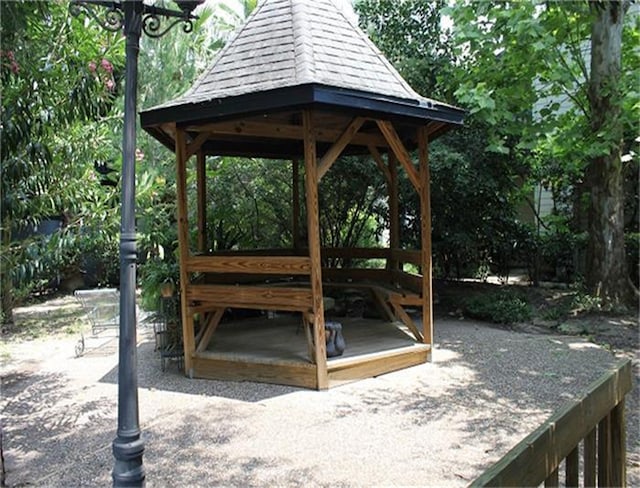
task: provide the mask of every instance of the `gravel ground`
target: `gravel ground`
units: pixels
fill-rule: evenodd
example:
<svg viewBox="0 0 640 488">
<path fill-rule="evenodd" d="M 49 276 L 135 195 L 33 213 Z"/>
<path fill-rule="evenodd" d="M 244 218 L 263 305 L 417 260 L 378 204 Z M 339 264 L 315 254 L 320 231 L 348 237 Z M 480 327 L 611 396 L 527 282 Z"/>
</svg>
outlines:
<svg viewBox="0 0 640 488">
<path fill-rule="evenodd" d="M 507 330 L 467 321 L 437 320 L 435 362 L 320 392 L 267 384 L 188 380 L 172 365 L 163 373 L 148 329 L 140 329 L 139 360 L 140 421 L 146 446 L 144 457 L 148 486 L 463 486 L 472 481 L 566 401 L 574 397 L 617 361 L 613 354 L 578 337 L 558 336 Z M 115 435 L 117 388 L 115 342 L 108 343 L 78 359 L 73 357 L 74 337 L 5 342 L 2 369 L 2 417 L 8 486 L 109 486 L 112 457 L 110 444 Z M 640 453 L 638 415 L 638 388 L 628 398 L 628 486 L 640 486 Z"/>
</svg>

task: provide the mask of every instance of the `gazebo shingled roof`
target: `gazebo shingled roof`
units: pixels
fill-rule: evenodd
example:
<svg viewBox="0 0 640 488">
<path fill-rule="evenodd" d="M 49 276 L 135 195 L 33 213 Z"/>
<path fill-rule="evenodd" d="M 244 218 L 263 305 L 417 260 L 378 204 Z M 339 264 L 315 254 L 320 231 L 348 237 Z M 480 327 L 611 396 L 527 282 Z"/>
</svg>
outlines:
<svg viewBox="0 0 640 488">
<path fill-rule="evenodd" d="M 187 92 L 175 99 L 141 112 L 142 127 L 173 150 L 175 142 L 173 136 L 161 126 L 166 123 L 190 124 L 202 121 L 210 122 L 313 105 L 351 113 L 392 116 L 441 123 L 431 137 L 463 122 L 464 110 L 421 96 L 414 91 L 364 33 L 355 25 L 329 0 L 266 0 L 261 2 L 243 25 L 217 56 L 211 65 Z"/>
<path fill-rule="evenodd" d="M 343 382 L 369 377 L 426 362 L 431 358 L 433 338 L 429 152 L 428 142 L 463 121 L 464 110 L 418 95 L 363 33 L 329 0 L 264 0 L 186 94 L 141 113 L 141 126 L 176 154 L 178 232 L 180 263 L 180 293 L 186 373 L 195 377 L 273 382 L 322 389 Z M 292 249 L 261 249 L 213 252 L 207 229 L 207 156 L 233 155 L 291 160 Z M 388 192 L 389 242 L 385 248 L 322 248 L 320 238 L 318 183 L 343 154 L 369 154 L 385 178 Z M 348 346 L 341 358 L 327 358 L 327 335 L 325 317 L 326 292 L 340 294 L 355 287 L 369 294 L 381 318 L 378 324 L 344 322 Z M 419 197 L 421 239 L 419 250 L 404 249 L 400 237 L 399 170 L 403 169 Z M 227 309 L 242 308 L 283 312 L 281 319 L 289 318 L 289 327 L 265 319 L 249 324 L 218 328 Z M 187 173 L 195 174 L 197 243 L 191 237 Z M 416 323 L 404 307 L 422 309 L 422 323 Z M 296 337 L 291 320 L 303 324 L 305 338 Z M 342 267 L 329 267 L 330 258 L 343 260 Z M 306 214 L 306 233 L 300 228 L 301 216 Z M 372 267 L 349 264 L 364 261 Z"/>
</svg>

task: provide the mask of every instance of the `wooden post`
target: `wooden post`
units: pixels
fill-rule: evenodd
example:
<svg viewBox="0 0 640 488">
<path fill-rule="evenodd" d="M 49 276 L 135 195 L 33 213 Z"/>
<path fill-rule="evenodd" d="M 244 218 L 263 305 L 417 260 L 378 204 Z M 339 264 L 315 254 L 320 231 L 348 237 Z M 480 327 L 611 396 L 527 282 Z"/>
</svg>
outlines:
<svg viewBox="0 0 640 488">
<path fill-rule="evenodd" d="M 597 439 L 598 446 L 597 449 L 597 467 L 598 487 L 607 487 L 611 486 L 611 430 L 610 426 L 611 420 L 611 415 L 607 414 L 599 423 L 597 428 L 598 432 Z"/>
<path fill-rule="evenodd" d="M 323 299 L 321 265 L 319 218 L 318 183 L 316 144 L 315 134 L 313 128 L 313 119 L 311 111 L 304 109 L 303 115 L 306 201 L 307 224 L 309 256 L 311 264 L 310 280 L 313 297 L 313 326 L 314 332 L 313 336 L 315 347 L 315 362 L 317 374 L 317 386 L 319 390 L 328 389 L 328 381 L 324 321 Z"/>
<path fill-rule="evenodd" d="M 195 342 L 193 316 L 190 312 L 187 301 L 187 290 L 188 284 L 187 261 L 190 255 L 189 242 L 189 231 L 186 182 L 186 170 L 187 156 L 184 130 L 176 127 L 176 146 L 175 150 L 176 154 L 177 178 L 176 182 L 177 190 L 177 205 L 180 276 L 181 303 L 183 338 L 185 362 L 185 373 L 193 377 L 193 354 L 195 350 Z"/>
<path fill-rule="evenodd" d="M 595 428 L 584 438 L 584 487 L 596 487 L 596 430 Z"/>
<path fill-rule="evenodd" d="M 197 215 L 198 237 L 197 248 L 200 253 L 206 252 L 207 243 L 206 242 L 206 158 L 203 152 L 200 149 L 197 153 Z"/>
<path fill-rule="evenodd" d="M 569 488 L 570 487 L 579 487 L 579 448 L 576 446 L 569 454 L 566 459 L 565 464 L 565 486 Z"/>
<path fill-rule="evenodd" d="M 625 408 L 625 402 L 624 397 L 611 412 L 611 422 L 610 426 L 611 432 L 611 463 L 612 467 L 611 476 L 611 486 L 621 487 L 626 486 L 626 441 Z"/>
<path fill-rule="evenodd" d="M 396 271 L 399 267 L 399 262 L 394 256 L 394 252 L 400 249 L 400 236 L 399 213 L 399 195 L 398 178 L 397 161 L 393 153 L 388 153 L 388 165 L 390 180 L 388 183 L 389 207 L 390 239 L 391 259 L 389 263 L 389 269 Z"/>
<path fill-rule="evenodd" d="M 421 261 L 423 281 L 422 287 L 423 311 L 422 317 L 423 323 L 423 333 L 424 343 L 433 346 L 433 322 L 432 299 L 432 276 L 431 247 L 431 218 L 430 195 L 430 175 L 428 153 L 428 138 L 425 126 L 421 126 L 418 130 L 417 134 L 420 169 L 420 180 L 421 184 L 420 199 L 421 223 L 421 235 L 422 257 Z M 431 360 L 432 349 L 429 354 L 429 360 Z"/>
<path fill-rule="evenodd" d="M 299 161 L 295 158 L 292 162 L 292 224 L 293 244 L 294 250 L 299 250 L 301 248 L 300 241 L 300 230 L 299 226 L 300 222 L 300 199 L 299 176 Z"/>
</svg>

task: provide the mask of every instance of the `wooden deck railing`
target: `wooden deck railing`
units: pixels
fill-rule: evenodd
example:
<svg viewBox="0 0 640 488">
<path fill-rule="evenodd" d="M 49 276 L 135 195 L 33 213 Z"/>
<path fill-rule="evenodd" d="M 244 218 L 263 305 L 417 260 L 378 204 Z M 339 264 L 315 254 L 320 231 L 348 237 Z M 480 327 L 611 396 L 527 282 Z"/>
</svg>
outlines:
<svg viewBox="0 0 640 488">
<path fill-rule="evenodd" d="M 567 487 L 584 486 L 614 487 L 626 486 L 626 461 L 624 401 L 625 395 L 632 389 L 632 372 L 631 361 L 625 360 L 617 364 L 616 368 L 592 384 L 582 398 L 569 404 L 555 413 L 541 426 L 517 445 L 492 467 L 470 485 L 474 487 L 489 486 L 538 486 L 544 482 L 544 486 L 558 486 L 561 463 L 565 462 L 565 483 Z M 580 485 L 580 443 L 583 443 L 583 477 Z"/>
</svg>

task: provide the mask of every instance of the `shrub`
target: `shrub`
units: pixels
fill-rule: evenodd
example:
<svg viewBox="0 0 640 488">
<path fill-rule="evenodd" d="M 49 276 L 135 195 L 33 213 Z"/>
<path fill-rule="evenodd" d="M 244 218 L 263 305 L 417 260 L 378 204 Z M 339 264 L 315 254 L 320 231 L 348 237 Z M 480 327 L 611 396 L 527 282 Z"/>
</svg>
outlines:
<svg viewBox="0 0 640 488">
<path fill-rule="evenodd" d="M 512 292 L 501 291 L 476 296 L 468 299 L 465 304 L 465 310 L 467 315 L 474 318 L 504 324 L 509 324 L 531 320 L 532 315 L 530 306 L 525 299 Z"/>
</svg>

